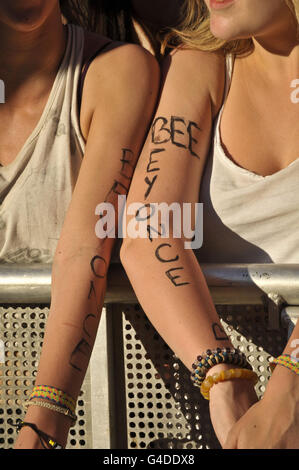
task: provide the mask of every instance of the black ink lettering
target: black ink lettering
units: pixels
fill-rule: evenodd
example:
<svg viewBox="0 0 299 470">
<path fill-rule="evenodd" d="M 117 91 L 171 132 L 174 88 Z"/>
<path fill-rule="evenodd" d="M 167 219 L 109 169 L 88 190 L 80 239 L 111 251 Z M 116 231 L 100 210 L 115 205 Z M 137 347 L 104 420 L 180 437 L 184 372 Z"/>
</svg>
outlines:
<svg viewBox="0 0 299 470">
<path fill-rule="evenodd" d="M 146 203 L 137 210 L 135 215 L 135 219 L 138 221 L 144 221 L 151 218 L 155 211 L 155 208 L 153 204 L 147 203 Z M 148 215 L 144 218 L 141 218 L 139 215 L 140 211 L 144 208 L 150 208 L 153 212 Z"/>
<path fill-rule="evenodd" d="M 158 175 L 155 175 L 151 181 L 147 176 L 145 179 L 145 181 L 148 186 L 148 187 L 145 193 L 144 198 L 145 199 L 147 199 L 148 195 L 149 195 L 154 184 L 156 180 Z"/>
<path fill-rule="evenodd" d="M 152 156 L 157 153 L 160 153 L 165 151 L 165 148 L 158 148 L 160 149 L 155 149 L 151 151 L 148 165 L 147 166 L 147 170 L 148 174 L 150 172 L 158 171 L 161 169 L 159 168 L 150 168 L 151 165 L 155 163 L 158 163 L 158 160 L 152 160 Z"/>
<path fill-rule="evenodd" d="M 151 234 L 151 230 L 152 231 L 156 232 L 160 237 L 164 231 L 164 227 L 162 230 L 162 232 L 160 232 L 156 229 L 150 225 L 147 225 L 147 229 L 148 237 L 151 242 L 153 241 Z M 161 227 L 161 224 L 160 225 Z"/>
<path fill-rule="evenodd" d="M 213 323 L 212 326 L 213 331 L 215 339 L 218 340 L 227 340 L 229 339 L 226 334 L 222 326 L 217 323 Z"/>
<path fill-rule="evenodd" d="M 200 159 L 200 157 L 194 152 L 193 147 L 193 142 L 196 143 L 198 143 L 198 141 L 193 137 L 192 132 L 192 127 L 194 127 L 198 130 L 201 131 L 201 130 L 197 125 L 195 122 L 190 121 L 188 125 L 187 129 L 189 136 L 189 141 L 188 148 L 191 154 L 192 155 Z"/>
<path fill-rule="evenodd" d="M 179 275 L 175 276 L 172 275 L 171 272 L 179 270 L 183 270 L 183 267 L 175 267 L 177 268 L 172 268 L 165 272 L 165 273 L 170 280 L 176 287 L 179 286 L 191 284 L 188 282 L 186 282 L 178 283 L 174 281 L 177 279 L 181 277 Z"/>
<path fill-rule="evenodd" d="M 156 258 L 161 262 L 165 263 L 166 262 L 174 262 L 178 260 L 179 258 L 178 254 L 175 258 L 166 259 L 161 257 L 160 252 L 161 248 L 164 247 L 170 247 L 171 249 L 171 245 L 167 243 L 162 243 L 164 244 L 159 245 L 156 250 L 155 253 Z"/>
<path fill-rule="evenodd" d="M 92 298 L 91 297 L 92 292 L 93 293 L 96 300 L 96 293 L 93 281 L 90 281 L 90 291 L 89 289 L 88 299 Z"/>
<path fill-rule="evenodd" d="M 168 142 L 170 139 L 170 130 L 166 127 L 165 127 L 168 122 L 167 118 L 166 118 L 162 116 L 161 117 L 157 117 L 154 121 L 152 125 L 152 143 L 156 144 L 160 144 Z M 162 139 L 161 134 L 162 131 L 166 132 L 167 138 Z M 162 120 L 162 124 L 157 131 L 157 128 L 156 130 L 157 124 L 157 123 L 161 122 Z"/>
<path fill-rule="evenodd" d="M 90 300 L 93 293 L 96 303 L 96 309 L 99 315 L 101 313 L 102 307 L 101 308 L 102 303 L 100 305 L 97 305 L 97 296 L 93 281 L 90 281 L 90 288 L 88 296 L 88 300 L 89 298 Z M 103 298 L 100 299 L 101 303 L 103 300 Z"/>
<path fill-rule="evenodd" d="M 91 318 L 95 318 L 97 317 L 93 314 L 88 314 L 85 318 L 83 324 L 83 330 L 88 337 L 91 337 L 90 333 L 88 332 L 87 325 L 89 319 Z"/>
<path fill-rule="evenodd" d="M 123 152 L 122 157 L 120 161 L 122 162 L 122 168 L 120 174 L 124 177 L 129 180 L 131 180 L 133 171 L 134 171 L 134 165 L 131 163 L 134 158 L 134 153 L 129 149 L 123 148 L 122 151 Z M 129 167 L 130 173 L 129 177 L 125 172 L 125 169 L 128 165 Z"/>
<path fill-rule="evenodd" d="M 105 198 L 104 202 L 109 202 L 109 195 L 112 193 L 118 195 L 126 195 L 128 191 L 128 187 L 127 187 L 122 183 L 116 180 L 115 179 L 113 185 L 107 194 Z M 119 192 L 122 191 L 124 192 Z"/>
<path fill-rule="evenodd" d="M 187 148 L 186 145 L 183 144 L 175 140 L 176 133 L 177 134 L 184 135 L 185 133 L 177 128 L 176 127 L 176 123 L 179 122 L 183 123 L 186 128 L 185 120 L 182 118 L 174 116 L 171 117 L 170 126 L 171 140 L 173 144 L 179 147 L 183 148 Z"/>
<path fill-rule="evenodd" d="M 93 274 L 98 278 L 104 278 L 106 274 L 107 266 L 107 264 L 104 258 L 100 256 L 97 255 L 92 258 L 91 263 L 90 263 Z M 97 270 L 96 271 L 95 264 L 98 260 L 99 264 L 104 264 L 104 274 L 100 274 Z"/>
<path fill-rule="evenodd" d="M 193 145 L 199 142 L 197 140 L 193 135 L 193 127 L 197 130 L 201 131 L 201 129 L 194 121 L 189 121 L 187 126 L 184 118 L 176 116 L 171 116 L 170 121 L 169 128 L 167 127 L 168 119 L 162 116 L 155 118 L 152 127 L 152 143 L 157 144 L 162 144 L 171 141 L 171 143 L 178 147 L 183 148 L 187 148 L 194 157 L 200 158 L 194 150 Z M 184 143 L 177 141 L 177 135 L 185 136 L 185 132 L 181 129 L 178 128 L 178 123 L 182 124 L 187 128 L 188 138 L 188 147 Z M 166 132 L 166 137 L 162 138 L 161 134 Z"/>
<path fill-rule="evenodd" d="M 82 369 L 79 366 L 75 364 L 76 356 L 79 354 L 84 356 L 89 357 L 89 356 L 91 352 L 91 348 L 88 342 L 83 338 L 82 338 L 73 351 L 70 358 L 70 365 L 81 373 Z"/>
</svg>

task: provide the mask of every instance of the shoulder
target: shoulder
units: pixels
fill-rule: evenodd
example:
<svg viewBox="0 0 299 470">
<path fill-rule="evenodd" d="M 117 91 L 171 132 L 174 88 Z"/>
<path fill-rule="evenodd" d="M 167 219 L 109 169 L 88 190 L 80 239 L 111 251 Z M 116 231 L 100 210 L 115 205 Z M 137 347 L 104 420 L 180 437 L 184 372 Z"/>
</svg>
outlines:
<svg viewBox="0 0 299 470">
<path fill-rule="evenodd" d="M 107 113 L 116 110 L 119 112 L 126 107 L 132 113 L 139 112 L 141 107 L 152 106 L 152 101 L 156 100 L 160 84 L 160 69 L 155 57 L 139 45 L 111 42 L 92 62 L 88 70 L 84 83 L 82 98 L 81 114 L 80 118 L 83 135 L 88 133 L 89 124 L 96 109 L 100 107 L 107 109 Z"/>
<path fill-rule="evenodd" d="M 86 79 L 87 82 L 90 87 L 95 86 L 98 91 L 94 90 L 96 96 L 99 92 L 99 89 L 103 90 L 104 87 L 107 91 L 113 87 L 118 86 L 113 89 L 114 93 L 119 94 L 125 90 L 129 92 L 130 90 L 137 94 L 139 90 L 143 90 L 149 86 L 157 86 L 160 76 L 160 69 L 157 61 L 154 56 L 139 45 L 116 42 L 113 41 L 104 48 L 103 52 L 96 56 L 90 65 Z M 133 87 L 134 83 L 140 87 L 134 90 Z"/>
<path fill-rule="evenodd" d="M 163 62 L 162 67 L 162 74 L 164 83 L 168 82 L 168 88 L 176 87 L 176 89 L 180 88 L 181 93 L 177 95 L 177 99 L 192 99 L 195 107 L 202 100 L 208 98 L 210 100 L 213 114 L 214 117 L 221 107 L 223 99 L 225 84 L 225 58 L 222 54 L 214 52 L 208 52 L 182 48 L 178 48 L 170 53 Z"/>
</svg>

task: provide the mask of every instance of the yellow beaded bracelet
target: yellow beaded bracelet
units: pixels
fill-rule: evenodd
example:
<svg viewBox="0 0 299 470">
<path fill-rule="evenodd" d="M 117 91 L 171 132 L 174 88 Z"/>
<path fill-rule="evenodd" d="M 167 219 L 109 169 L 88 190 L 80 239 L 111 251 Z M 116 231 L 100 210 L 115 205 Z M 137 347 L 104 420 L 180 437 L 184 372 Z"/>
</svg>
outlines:
<svg viewBox="0 0 299 470">
<path fill-rule="evenodd" d="M 258 380 L 257 374 L 251 370 L 235 368 L 236 369 L 232 369 L 221 371 L 220 373 L 216 373 L 210 376 L 206 377 L 201 386 L 200 389 L 202 395 L 205 399 L 209 400 L 210 396 L 210 390 L 212 386 L 220 382 L 238 378 L 250 380 L 254 380 L 254 384 L 256 384 Z"/>
</svg>

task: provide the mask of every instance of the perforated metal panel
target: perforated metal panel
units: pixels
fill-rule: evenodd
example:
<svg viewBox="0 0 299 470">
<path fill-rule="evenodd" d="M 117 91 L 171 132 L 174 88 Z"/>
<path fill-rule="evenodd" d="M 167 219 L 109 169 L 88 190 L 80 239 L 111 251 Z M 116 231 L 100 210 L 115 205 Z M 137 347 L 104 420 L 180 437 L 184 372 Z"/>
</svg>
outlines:
<svg viewBox="0 0 299 470">
<path fill-rule="evenodd" d="M 199 391 L 191 384 L 189 372 L 175 356 L 149 322 L 139 305 L 109 305 L 102 321 L 90 367 L 83 385 L 77 408 L 78 421 L 75 427 L 71 429 L 67 447 L 71 449 L 104 448 L 153 449 L 194 449 L 207 448 L 216 449 L 220 447 L 211 425 L 207 401 L 202 398 Z M 35 379 L 49 307 L 1 306 L 0 311 L 1 338 L 4 346 L 4 364 L 0 365 L 0 449 L 12 449 L 16 434 L 9 421 L 24 416 L 22 403 L 31 392 Z M 263 393 L 270 374 L 268 363 L 270 357 L 278 355 L 282 350 L 286 341 L 287 330 L 277 332 L 267 331 L 267 314 L 262 306 L 216 306 L 223 325 L 233 344 L 244 352 L 260 377 L 256 389 L 259 396 Z"/>
<path fill-rule="evenodd" d="M 16 432 L 11 422 L 15 423 L 16 419 L 24 417 L 23 403 L 30 394 L 34 385 L 48 312 L 48 307 L 8 306 L 1 306 L 0 311 L 0 319 L 1 331 L 0 336 L 4 346 L 4 363 L 0 365 L 0 449 L 12 449 L 16 436 Z M 78 448 L 83 449 L 92 447 L 90 397 L 90 376 L 88 372 L 77 403 L 77 413 L 78 419 L 75 427 L 71 429 L 68 441 L 68 448 L 73 449 Z"/>
<path fill-rule="evenodd" d="M 175 356 L 148 321 L 144 313 L 137 304 L 124 307 L 114 307 L 114 334 L 116 335 L 117 324 L 121 325 L 124 355 L 122 371 L 120 365 L 120 355 L 115 363 L 118 378 L 117 403 L 121 404 L 126 400 L 126 415 L 122 420 L 127 437 L 127 447 L 133 449 L 153 448 L 158 449 L 175 449 L 182 448 L 191 449 L 210 448 L 215 449 L 221 448 L 212 428 L 209 416 L 208 402 L 201 397 L 199 390 L 192 385 L 189 372 Z M 219 306 L 217 308 L 223 326 L 235 347 L 239 347 L 246 355 L 259 377 L 256 390 L 259 397 L 263 393 L 270 374 L 268 362 L 270 358 L 281 353 L 286 341 L 286 330 L 267 332 L 267 314 L 262 306 Z M 121 373 L 125 374 L 123 388 L 121 378 Z"/>
</svg>

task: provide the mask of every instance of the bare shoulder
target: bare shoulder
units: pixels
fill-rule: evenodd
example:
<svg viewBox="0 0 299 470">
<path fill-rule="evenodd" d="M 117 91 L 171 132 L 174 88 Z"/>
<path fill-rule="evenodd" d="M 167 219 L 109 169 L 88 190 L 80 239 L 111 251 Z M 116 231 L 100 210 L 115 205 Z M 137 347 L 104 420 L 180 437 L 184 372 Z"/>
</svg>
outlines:
<svg viewBox="0 0 299 470">
<path fill-rule="evenodd" d="M 127 93 L 134 92 L 134 94 L 142 93 L 147 90 L 154 89 L 158 86 L 160 75 L 159 65 L 154 56 L 140 46 L 134 44 L 112 43 L 103 53 L 102 53 L 94 59 L 90 67 L 86 78 L 89 87 L 94 86 L 94 98 L 99 94 L 99 89 L 108 91 L 113 89 L 113 92 L 119 95 L 124 91 Z M 138 88 L 133 87 L 138 85 Z"/>
<path fill-rule="evenodd" d="M 126 59 L 136 60 L 138 64 L 142 66 L 142 63 L 157 68 L 158 64 L 154 56 L 141 46 L 136 44 L 130 44 L 112 40 L 107 37 L 89 31 L 85 31 L 85 52 L 87 52 L 87 57 L 93 55 L 92 52 L 100 51 L 103 47 L 103 52 L 98 54 L 93 61 L 93 66 L 95 67 L 103 61 L 112 62 L 124 61 Z M 108 53 L 114 51 L 113 55 Z M 133 64 L 131 61 L 130 63 L 131 67 Z"/>
<path fill-rule="evenodd" d="M 225 82 L 225 58 L 222 54 L 214 52 L 206 52 L 198 50 L 180 48 L 173 51 L 165 59 L 162 65 L 162 73 L 163 81 L 170 83 L 169 87 L 175 86 L 177 92 L 180 87 L 182 93 L 177 94 L 177 99 L 192 99 L 195 106 L 203 99 L 206 99 L 207 95 L 211 101 L 213 115 L 217 114 L 221 106 L 223 98 Z"/>
<path fill-rule="evenodd" d="M 83 135 L 87 135 L 90 122 L 96 108 L 100 107 L 108 112 L 119 112 L 126 107 L 131 113 L 138 112 L 146 107 L 153 108 L 153 103 L 157 98 L 160 85 L 160 68 L 154 56 L 140 46 L 133 44 L 113 43 L 94 59 L 89 68 L 85 79 L 82 97 L 82 101 L 81 114 L 80 118 Z"/>
</svg>

